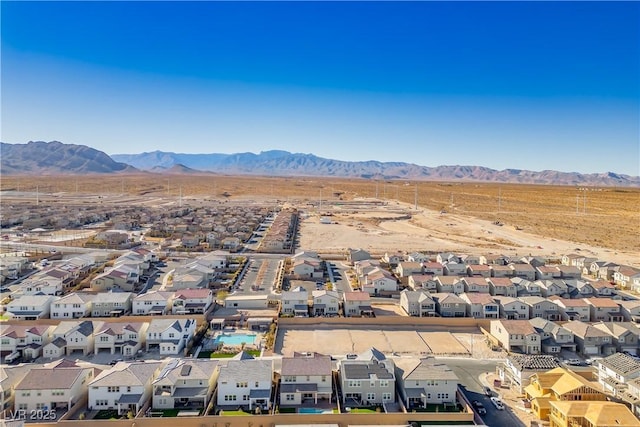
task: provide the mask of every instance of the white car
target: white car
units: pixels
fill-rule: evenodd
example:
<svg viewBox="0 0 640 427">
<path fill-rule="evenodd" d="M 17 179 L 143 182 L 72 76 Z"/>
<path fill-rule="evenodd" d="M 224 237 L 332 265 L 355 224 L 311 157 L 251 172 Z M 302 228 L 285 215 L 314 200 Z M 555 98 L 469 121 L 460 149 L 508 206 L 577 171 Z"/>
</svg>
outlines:
<svg viewBox="0 0 640 427">
<path fill-rule="evenodd" d="M 499 410 L 504 410 L 504 404 L 499 397 L 491 397 L 490 399 L 494 406 Z"/>
</svg>

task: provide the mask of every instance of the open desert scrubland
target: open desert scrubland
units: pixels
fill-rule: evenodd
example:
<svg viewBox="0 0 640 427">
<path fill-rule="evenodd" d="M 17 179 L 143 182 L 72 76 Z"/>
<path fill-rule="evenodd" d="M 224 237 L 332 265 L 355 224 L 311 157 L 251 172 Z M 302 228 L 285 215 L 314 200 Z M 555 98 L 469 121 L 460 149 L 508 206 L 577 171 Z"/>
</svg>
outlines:
<svg viewBox="0 0 640 427">
<path fill-rule="evenodd" d="M 618 187 L 589 187 L 467 182 L 437 182 L 343 178 L 236 176 L 209 174 L 169 175 L 146 173 L 131 175 L 108 175 L 37 177 L 5 176 L 0 183 L 0 189 L 6 191 L 39 192 L 41 202 L 68 203 L 68 197 L 94 195 L 101 196 L 101 203 L 121 202 L 164 205 L 177 204 L 180 196 L 183 204 L 200 204 L 212 201 L 227 203 L 240 202 L 281 203 L 314 213 L 334 212 L 339 203 L 362 199 L 376 199 L 411 214 L 411 219 L 394 221 L 361 220 L 354 216 L 354 226 L 348 226 L 349 222 L 336 224 L 353 229 L 361 222 L 372 229 L 363 233 L 366 239 L 360 239 L 360 233 L 342 233 L 324 229 L 330 243 L 336 239 L 346 244 L 329 244 L 335 248 L 358 247 L 380 249 L 411 247 L 426 249 L 441 243 L 452 250 L 472 249 L 501 251 L 512 248 L 519 253 L 564 253 L 578 248 L 590 251 L 605 259 L 638 266 L 640 250 L 640 188 Z M 326 241 L 314 244 L 303 235 L 301 247 L 318 247 Z M 413 212 L 417 200 L 418 212 Z M 312 217 L 302 227 L 313 222 Z M 313 233 L 312 228 L 307 227 L 306 232 Z M 495 226 L 496 221 L 504 225 Z"/>
</svg>

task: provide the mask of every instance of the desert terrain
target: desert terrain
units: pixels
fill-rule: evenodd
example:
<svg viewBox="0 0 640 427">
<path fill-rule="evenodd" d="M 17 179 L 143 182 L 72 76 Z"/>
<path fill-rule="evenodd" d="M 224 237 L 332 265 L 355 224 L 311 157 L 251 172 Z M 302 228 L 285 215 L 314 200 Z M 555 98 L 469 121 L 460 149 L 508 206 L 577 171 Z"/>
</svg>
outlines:
<svg viewBox="0 0 640 427">
<path fill-rule="evenodd" d="M 583 254 L 632 265 L 640 266 L 640 188 L 582 188 L 567 186 L 458 182 L 386 181 L 381 180 L 291 177 L 230 176 L 211 174 L 164 175 L 148 174 L 36 177 L 14 176 L 3 177 L 0 188 L 4 192 L 1 203 L 35 203 L 36 193 L 40 203 L 109 203 L 144 204 L 161 206 L 205 203 L 209 200 L 222 200 L 231 203 L 263 203 L 292 206 L 302 210 L 304 218 L 301 223 L 300 247 L 327 252 L 358 246 L 371 251 L 406 250 L 486 252 L 525 255 L 558 255 L 579 250 Z M 17 191 L 24 196 L 16 199 L 8 195 Z M 330 219 L 331 224 L 320 223 L 322 217 Z M 372 207 L 370 201 L 375 201 L 379 206 Z"/>
</svg>

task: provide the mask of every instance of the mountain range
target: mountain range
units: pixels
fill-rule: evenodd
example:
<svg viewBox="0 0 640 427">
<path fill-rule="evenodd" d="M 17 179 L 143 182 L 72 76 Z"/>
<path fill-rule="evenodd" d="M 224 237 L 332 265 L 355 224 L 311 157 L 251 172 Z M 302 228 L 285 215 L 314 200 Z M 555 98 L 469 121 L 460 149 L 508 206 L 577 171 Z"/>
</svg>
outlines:
<svg viewBox="0 0 640 427">
<path fill-rule="evenodd" d="M 179 174 L 214 173 L 245 175 L 343 177 L 374 179 L 397 179 L 455 181 L 471 181 L 517 183 L 571 185 L 615 186 L 640 186 L 640 177 L 609 172 L 588 174 L 547 170 L 540 172 L 516 169 L 497 170 L 480 166 L 444 166 L 430 167 L 401 162 L 360 161 L 354 162 L 322 158 L 312 154 L 294 153 L 278 150 L 264 151 L 260 153 L 210 154 L 188 154 L 158 151 L 135 154 L 115 154 L 111 156 L 87 146 L 51 142 L 33 141 L 26 144 L 12 144 L 0 143 L 0 174 L 38 174 L 145 173 Z"/>
</svg>

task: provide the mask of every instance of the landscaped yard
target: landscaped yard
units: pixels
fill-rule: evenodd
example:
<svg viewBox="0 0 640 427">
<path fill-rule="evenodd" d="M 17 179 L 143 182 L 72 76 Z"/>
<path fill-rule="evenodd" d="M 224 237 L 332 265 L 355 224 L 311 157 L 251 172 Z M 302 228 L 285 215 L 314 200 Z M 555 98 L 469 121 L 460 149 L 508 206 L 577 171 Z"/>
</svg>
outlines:
<svg viewBox="0 0 640 427">
<path fill-rule="evenodd" d="M 419 412 L 461 412 L 462 410 L 456 405 L 443 405 L 431 404 L 427 404 L 427 408 L 417 408 L 419 407 L 412 408 L 412 411 Z"/>
<path fill-rule="evenodd" d="M 237 353 L 226 353 L 207 351 L 200 351 L 197 358 L 206 358 L 204 359 L 211 358 L 231 358 L 237 355 Z M 246 350 L 244 351 L 254 357 L 259 357 L 261 353 L 260 350 Z"/>
<path fill-rule="evenodd" d="M 221 410 L 219 414 L 221 416 L 242 416 L 253 415 L 250 413 L 246 412 L 242 410 Z"/>
<path fill-rule="evenodd" d="M 380 409 L 379 412 L 375 406 L 374 406 L 370 407 L 366 407 L 352 408 L 350 412 L 353 413 L 377 413 L 382 411 Z"/>
<path fill-rule="evenodd" d="M 118 415 L 117 410 L 109 409 L 107 410 L 102 410 L 98 411 L 98 412 L 94 418 L 95 419 L 110 419 L 114 418 L 118 419 L 122 416 Z"/>
</svg>

